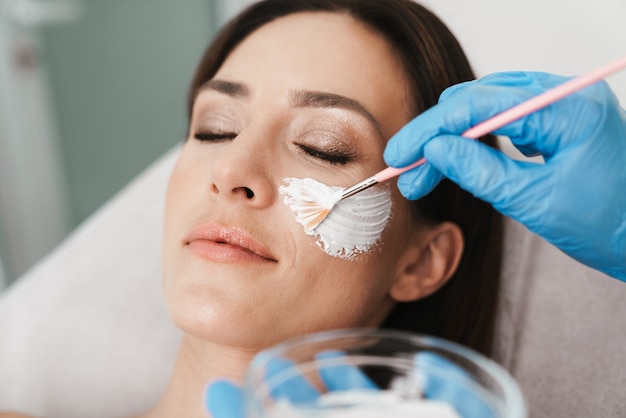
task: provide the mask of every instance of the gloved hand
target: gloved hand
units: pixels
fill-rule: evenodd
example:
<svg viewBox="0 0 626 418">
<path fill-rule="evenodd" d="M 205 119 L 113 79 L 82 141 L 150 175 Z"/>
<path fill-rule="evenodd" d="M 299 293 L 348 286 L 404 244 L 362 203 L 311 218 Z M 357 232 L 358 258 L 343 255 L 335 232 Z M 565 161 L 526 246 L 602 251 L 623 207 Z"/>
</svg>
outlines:
<svg viewBox="0 0 626 418">
<path fill-rule="evenodd" d="M 422 382 L 423 386 L 423 394 L 426 399 L 444 402 L 452 406 L 462 418 L 491 418 L 495 416 L 491 408 L 471 391 L 466 383 L 472 379 L 467 373 L 446 359 L 436 354 L 428 352 L 416 354 L 414 361 L 418 370 L 430 373 Z M 206 405 L 213 418 L 244 418 L 244 399 L 241 389 L 234 383 L 224 380 L 218 380 L 209 385 L 206 394 Z M 346 365 L 325 368 L 320 371 L 320 376 L 329 391 L 356 389 L 377 390 L 377 386 L 357 368 Z M 288 399 L 300 401 L 313 401 L 319 396 L 319 392 L 302 378 L 289 380 L 289 384 L 280 387 L 278 391 L 272 391 L 271 396 L 277 399 L 283 396 Z M 277 361 L 270 368 L 270 375 L 292 366 L 289 362 Z M 318 359 L 330 358 L 339 355 L 336 351 L 319 354 Z M 441 379 L 442 373 L 455 378 L 450 381 Z"/>
<path fill-rule="evenodd" d="M 207 389 L 205 399 L 207 408 L 213 418 L 244 418 L 245 414 L 244 403 L 244 399 L 242 391 L 237 385 L 227 380 L 220 379 L 211 383 Z"/>
<path fill-rule="evenodd" d="M 437 105 L 421 114 L 399 131 L 388 143 L 384 155 L 387 164 L 396 167 L 406 166 L 424 156 L 428 164 L 401 175 L 398 180 L 399 189 L 408 199 L 417 199 L 429 193 L 444 175 L 472 194 L 494 206 L 499 212 L 518 221 L 578 261 L 626 282 L 626 113 L 606 83 L 602 81 L 498 130 L 493 134 L 508 136 L 519 150 L 526 155 L 542 154 L 545 164 L 514 161 L 501 153 L 473 140 L 459 137 L 469 128 L 492 116 L 564 82 L 567 78 L 544 73 L 515 72 L 492 74 L 481 79 L 452 86 L 443 92 Z"/>
<path fill-rule="evenodd" d="M 235 384 L 226 380 L 217 380 L 209 385 L 206 394 L 206 405 L 213 418 L 244 418 L 244 398 L 241 389 Z M 329 390 L 363 389 L 376 389 L 375 385 L 357 369 L 348 365 L 329 368 L 323 368 L 320 372 L 322 380 Z M 312 386 L 303 378 L 295 378 L 289 380 L 288 384 L 279 386 L 271 391 L 271 396 L 275 399 L 282 397 L 299 402 L 308 401 L 314 401 L 319 395 L 319 391 Z M 267 373 L 266 379 L 287 369 L 293 367 L 293 363 L 285 360 L 272 359 L 266 366 Z M 334 351 L 327 351 L 318 354 L 315 359 L 322 360 L 335 357 L 341 357 L 342 353 Z M 265 352 L 261 352 L 254 360 L 258 362 Z"/>
</svg>

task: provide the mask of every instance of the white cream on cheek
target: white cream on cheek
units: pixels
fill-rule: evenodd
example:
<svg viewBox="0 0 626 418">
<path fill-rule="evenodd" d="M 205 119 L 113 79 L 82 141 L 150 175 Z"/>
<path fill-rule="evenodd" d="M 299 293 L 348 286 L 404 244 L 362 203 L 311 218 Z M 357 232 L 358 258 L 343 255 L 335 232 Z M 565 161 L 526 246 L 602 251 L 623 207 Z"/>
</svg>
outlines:
<svg viewBox="0 0 626 418">
<path fill-rule="evenodd" d="M 367 252 L 380 241 L 383 232 L 390 218 L 392 205 L 391 194 L 388 185 L 381 185 L 366 190 L 337 203 L 322 223 L 312 230 L 304 232 L 318 238 L 317 244 L 329 255 L 349 260 L 354 259 L 357 254 Z M 330 205 L 337 201 L 337 197 L 344 189 L 340 187 L 333 187 L 309 178 L 285 178 L 284 185 L 279 188 L 280 193 L 285 195 L 284 202 L 295 212 L 297 222 L 305 227 L 309 222 L 307 215 L 312 204 L 316 204 L 321 206 Z"/>
</svg>

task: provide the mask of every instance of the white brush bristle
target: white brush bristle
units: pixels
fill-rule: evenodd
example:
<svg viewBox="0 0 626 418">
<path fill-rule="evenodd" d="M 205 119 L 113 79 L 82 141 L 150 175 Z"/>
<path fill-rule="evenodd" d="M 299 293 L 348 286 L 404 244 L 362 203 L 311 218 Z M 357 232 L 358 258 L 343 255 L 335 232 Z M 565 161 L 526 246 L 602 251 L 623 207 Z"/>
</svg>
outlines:
<svg viewBox="0 0 626 418">
<path fill-rule="evenodd" d="M 280 187 L 279 191 L 285 195 L 285 202 L 296 214 L 296 219 L 305 229 L 307 233 L 315 230 L 328 215 L 340 198 L 344 189 L 339 187 L 326 187 L 320 188 L 320 184 L 314 180 L 310 179 L 300 179 L 296 182 L 293 181 L 297 179 L 285 179 L 286 185 Z"/>
</svg>

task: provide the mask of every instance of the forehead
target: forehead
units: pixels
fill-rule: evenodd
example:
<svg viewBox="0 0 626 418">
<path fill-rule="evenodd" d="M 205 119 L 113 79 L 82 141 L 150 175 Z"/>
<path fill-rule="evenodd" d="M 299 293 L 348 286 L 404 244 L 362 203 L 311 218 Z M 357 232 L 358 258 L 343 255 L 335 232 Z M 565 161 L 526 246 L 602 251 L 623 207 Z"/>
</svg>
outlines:
<svg viewBox="0 0 626 418">
<path fill-rule="evenodd" d="M 252 95 L 270 94 L 278 100 L 282 97 L 282 93 L 291 90 L 315 90 L 338 94 L 349 97 L 362 103 L 380 120 L 386 135 L 391 135 L 410 119 L 409 85 L 401 59 L 384 37 L 367 26 L 345 13 L 307 12 L 282 17 L 263 26 L 244 39 L 227 58 L 214 78 L 242 82 L 252 87 Z"/>
</svg>

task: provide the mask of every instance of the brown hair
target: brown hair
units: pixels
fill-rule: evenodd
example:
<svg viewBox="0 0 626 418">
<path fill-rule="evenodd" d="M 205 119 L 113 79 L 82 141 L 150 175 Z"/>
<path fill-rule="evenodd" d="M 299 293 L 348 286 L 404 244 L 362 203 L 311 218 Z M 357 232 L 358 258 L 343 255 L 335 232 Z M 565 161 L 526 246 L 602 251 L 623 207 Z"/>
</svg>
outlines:
<svg viewBox="0 0 626 418">
<path fill-rule="evenodd" d="M 224 27 L 202 58 L 191 83 L 188 99 L 188 110 L 190 115 L 198 89 L 216 73 L 226 58 L 241 41 L 258 28 L 280 17 L 301 12 L 328 12 L 347 13 L 375 30 L 387 39 L 403 61 L 411 86 L 414 109 L 410 110 L 416 115 L 436 104 L 441 93 L 448 86 L 475 78 L 464 52 L 452 33 L 435 15 L 422 6 L 410 0 L 265 0 L 250 6 Z M 499 281 L 501 253 L 501 217 L 491 206 L 475 198 L 445 179 L 427 196 L 412 203 L 414 215 L 424 224 L 435 224 L 447 221 L 458 224 L 464 234 L 465 248 L 459 267 L 454 275 L 444 287 L 429 297 L 412 302 L 397 304 L 382 326 L 440 336 L 468 346 L 488 355 L 492 346 Z M 495 147 L 495 138 L 488 136 L 480 140 Z"/>
</svg>

